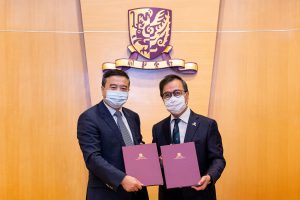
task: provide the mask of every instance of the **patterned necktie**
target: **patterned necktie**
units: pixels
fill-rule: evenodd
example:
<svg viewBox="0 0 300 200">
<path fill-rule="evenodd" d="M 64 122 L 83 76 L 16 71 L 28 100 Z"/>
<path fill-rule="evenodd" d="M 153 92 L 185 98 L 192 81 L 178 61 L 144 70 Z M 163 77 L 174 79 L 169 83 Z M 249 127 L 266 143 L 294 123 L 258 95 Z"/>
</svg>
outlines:
<svg viewBox="0 0 300 200">
<path fill-rule="evenodd" d="M 124 123 L 122 119 L 122 113 L 120 111 L 116 111 L 114 115 L 117 117 L 117 124 L 121 132 L 125 145 L 128 146 L 133 145 L 133 142 L 130 136 L 130 134 Z"/>
<path fill-rule="evenodd" d="M 172 144 L 178 144 L 180 143 L 180 139 L 179 128 L 178 124 L 180 121 L 180 119 L 174 119 L 175 122 L 172 134 Z"/>
</svg>

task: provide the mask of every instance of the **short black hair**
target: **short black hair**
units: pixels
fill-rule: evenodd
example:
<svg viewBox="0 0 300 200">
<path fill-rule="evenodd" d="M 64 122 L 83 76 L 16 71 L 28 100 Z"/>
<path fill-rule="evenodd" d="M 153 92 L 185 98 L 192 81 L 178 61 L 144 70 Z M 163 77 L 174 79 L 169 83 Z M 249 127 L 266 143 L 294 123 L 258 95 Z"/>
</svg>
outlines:
<svg viewBox="0 0 300 200">
<path fill-rule="evenodd" d="M 160 94 L 161 97 L 163 97 L 163 89 L 165 85 L 174 80 L 179 80 L 181 81 L 183 86 L 184 92 L 188 92 L 188 88 L 187 84 L 181 77 L 174 74 L 172 74 L 165 76 L 164 79 L 161 80 L 159 84 Z"/>
<path fill-rule="evenodd" d="M 127 73 L 121 70 L 115 69 L 111 70 L 109 70 L 104 73 L 102 79 L 102 85 L 104 88 L 107 80 L 107 78 L 108 78 L 112 76 L 121 76 L 126 78 L 127 80 L 128 78 L 129 84 L 130 86 L 130 81 L 129 77 Z"/>
</svg>

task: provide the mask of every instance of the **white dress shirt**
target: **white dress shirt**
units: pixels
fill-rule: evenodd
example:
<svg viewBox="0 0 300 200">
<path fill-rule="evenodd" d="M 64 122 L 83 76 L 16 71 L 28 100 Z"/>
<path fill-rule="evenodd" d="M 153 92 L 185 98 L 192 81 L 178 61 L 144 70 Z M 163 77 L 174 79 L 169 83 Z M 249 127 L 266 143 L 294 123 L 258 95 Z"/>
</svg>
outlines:
<svg viewBox="0 0 300 200">
<path fill-rule="evenodd" d="M 185 112 L 179 117 L 180 120 L 178 124 L 179 128 L 180 139 L 180 143 L 184 143 L 184 140 L 186 133 L 188 122 L 190 115 L 191 111 L 190 108 L 187 108 Z M 171 132 L 171 139 L 173 135 L 173 130 L 175 122 L 174 119 L 176 118 L 171 114 L 170 124 Z"/>
</svg>

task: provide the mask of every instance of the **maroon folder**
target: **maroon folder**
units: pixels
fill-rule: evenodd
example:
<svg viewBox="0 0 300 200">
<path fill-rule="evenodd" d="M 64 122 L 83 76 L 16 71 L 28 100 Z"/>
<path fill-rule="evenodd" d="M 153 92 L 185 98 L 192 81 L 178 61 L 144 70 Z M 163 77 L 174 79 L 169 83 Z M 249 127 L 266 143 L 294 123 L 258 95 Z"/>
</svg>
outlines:
<svg viewBox="0 0 300 200">
<path fill-rule="evenodd" d="M 151 144 L 147 144 L 130 146 L 122 147 L 125 166 L 126 174 L 132 176 L 136 178 L 143 184 L 146 186 L 153 185 L 162 185 L 163 183 L 162 175 L 158 155 L 157 148 L 155 143 Z"/>
<path fill-rule="evenodd" d="M 187 143 L 177 144 L 171 145 L 161 146 L 161 152 L 162 154 L 164 171 L 167 189 L 172 188 L 185 187 L 190 186 L 197 185 L 200 180 L 201 176 L 200 175 L 198 162 L 194 142 Z"/>
</svg>

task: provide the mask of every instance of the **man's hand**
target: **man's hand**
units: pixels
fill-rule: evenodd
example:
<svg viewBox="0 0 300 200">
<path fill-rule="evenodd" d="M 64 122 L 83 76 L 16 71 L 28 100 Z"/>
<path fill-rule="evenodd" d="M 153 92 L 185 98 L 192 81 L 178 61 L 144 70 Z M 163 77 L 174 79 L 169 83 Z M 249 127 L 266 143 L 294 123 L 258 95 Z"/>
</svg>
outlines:
<svg viewBox="0 0 300 200">
<path fill-rule="evenodd" d="M 206 175 L 202 177 L 198 184 L 200 185 L 196 186 L 193 186 L 191 187 L 198 191 L 203 190 L 205 189 L 210 182 L 211 181 L 211 177 L 208 175 Z"/>
<path fill-rule="evenodd" d="M 143 184 L 137 180 L 137 179 L 131 176 L 126 175 L 122 181 L 121 184 L 125 191 L 130 192 L 135 192 L 142 189 Z"/>
</svg>

